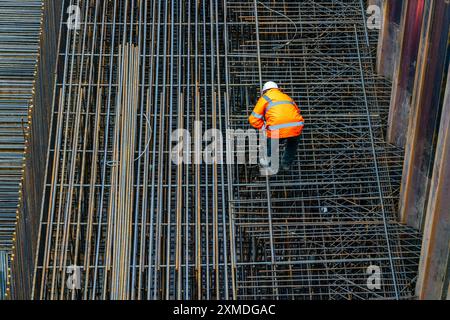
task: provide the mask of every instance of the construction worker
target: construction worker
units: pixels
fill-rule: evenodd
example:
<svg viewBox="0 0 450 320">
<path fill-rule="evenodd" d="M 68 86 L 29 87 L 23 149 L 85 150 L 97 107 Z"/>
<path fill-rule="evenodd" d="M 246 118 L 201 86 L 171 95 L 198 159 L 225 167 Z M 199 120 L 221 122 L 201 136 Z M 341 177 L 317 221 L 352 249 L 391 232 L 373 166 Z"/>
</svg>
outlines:
<svg viewBox="0 0 450 320">
<path fill-rule="evenodd" d="M 270 164 L 272 139 L 278 139 L 277 143 L 286 140 L 286 146 L 285 151 L 281 159 L 281 170 L 288 171 L 294 160 L 296 155 L 299 139 L 304 127 L 304 120 L 295 101 L 282 91 L 275 82 L 270 81 L 265 84 L 262 90 L 262 96 L 258 101 L 249 119 L 250 124 L 255 128 L 259 130 L 266 130 L 267 136 L 267 159 L 261 159 L 260 163 L 262 167 L 268 167 Z"/>
</svg>

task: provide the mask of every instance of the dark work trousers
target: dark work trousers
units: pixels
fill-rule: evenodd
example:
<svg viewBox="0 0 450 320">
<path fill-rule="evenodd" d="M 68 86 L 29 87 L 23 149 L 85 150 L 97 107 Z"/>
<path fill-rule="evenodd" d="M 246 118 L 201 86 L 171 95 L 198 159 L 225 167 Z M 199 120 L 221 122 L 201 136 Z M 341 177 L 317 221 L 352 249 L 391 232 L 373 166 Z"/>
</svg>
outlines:
<svg viewBox="0 0 450 320">
<path fill-rule="evenodd" d="M 290 167 L 295 159 L 297 154 L 297 150 L 300 139 L 300 138 L 301 137 L 297 136 L 295 137 L 280 139 L 279 140 L 279 145 L 281 148 L 281 144 L 285 142 L 286 145 L 285 150 L 282 157 L 281 158 L 281 166 L 285 166 Z M 268 137 L 267 142 L 267 153 L 269 159 L 271 156 L 271 151 L 272 139 Z"/>
</svg>

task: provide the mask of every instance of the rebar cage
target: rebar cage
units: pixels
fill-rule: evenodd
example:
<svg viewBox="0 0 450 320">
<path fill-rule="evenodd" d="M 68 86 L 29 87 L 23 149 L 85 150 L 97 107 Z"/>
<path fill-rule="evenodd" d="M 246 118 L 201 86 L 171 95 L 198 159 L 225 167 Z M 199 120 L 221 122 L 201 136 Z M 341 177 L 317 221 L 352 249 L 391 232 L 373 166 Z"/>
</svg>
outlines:
<svg viewBox="0 0 450 320">
<path fill-rule="evenodd" d="M 33 296 L 37 299 L 403 299 L 412 297 L 420 250 L 420 236 L 414 231 L 398 223 L 396 214 L 403 159 L 403 152 L 384 142 L 390 84 L 373 73 L 373 46 L 377 36 L 368 32 L 365 22 L 365 4 L 358 0 L 261 1 L 187 0 L 122 0 L 106 1 L 64 0 L 63 11 L 72 5 L 79 9 L 80 25 L 68 24 L 67 15 L 62 14 L 57 80 L 55 92 L 46 186 L 41 219 Z M 291 172 L 262 178 L 256 165 L 224 163 L 205 164 L 198 156 L 208 142 L 193 146 L 190 154 L 193 162 L 180 165 L 173 164 L 171 133 L 180 128 L 193 133 L 216 129 L 223 133 L 231 129 L 248 129 L 247 118 L 259 93 L 261 82 L 274 80 L 298 102 L 306 121 L 297 159 Z M 65 281 L 76 270 L 81 270 L 81 281 L 75 291 Z M 380 278 L 380 287 L 372 288 L 368 283 L 374 274 Z"/>
</svg>

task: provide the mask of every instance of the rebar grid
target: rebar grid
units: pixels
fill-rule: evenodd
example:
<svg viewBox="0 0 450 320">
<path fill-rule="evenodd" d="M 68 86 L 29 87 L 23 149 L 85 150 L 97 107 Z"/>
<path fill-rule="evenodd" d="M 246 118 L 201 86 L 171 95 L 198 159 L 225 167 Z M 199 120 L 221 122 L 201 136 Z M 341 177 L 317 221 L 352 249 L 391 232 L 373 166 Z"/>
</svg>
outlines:
<svg viewBox="0 0 450 320">
<path fill-rule="evenodd" d="M 402 166 L 402 152 L 384 143 L 383 132 L 389 89 L 371 71 L 373 58 L 368 52 L 372 36 L 365 36 L 361 1 L 273 1 L 261 3 L 253 1 L 191 0 L 153 1 L 125 0 L 103 1 L 65 0 L 63 10 L 70 5 L 79 5 L 82 18 L 79 31 L 67 29 L 65 14 L 61 24 L 59 61 L 45 191 L 33 295 L 37 299 L 334 299 L 408 298 L 411 294 L 411 284 L 417 268 L 420 240 L 414 232 L 396 223 L 395 213 Z M 197 157 L 206 144 L 193 145 L 191 164 L 175 165 L 170 158 L 173 145 L 169 136 L 174 129 L 185 129 L 192 133 L 209 129 L 248 129 L 247 117 L 257 96 L 261 80 L 277 80 L 301 105 L 307 124 L 293 172 L 266 179 L 260 177 L 257 166 L 225 164 L 205 165 Z M 382 290 L 368 291 L 366 268 L 376 264 L 382 269 Z M 82 275 L 81 290 L 71 290 L 65 285 L 71 266 L 80 266 Z"/>
<path fill-rule="evenodd" d="M 372 68 L 373 58 L 370 53 L 371 36 L 366 32 L 362 1 L 311 1 L 299 3 L 290 1 L 265 2 L 253 1 L 227 1 L 229 16 L 240 24 L 231 26 L 230 74 L 232 83 L 248 84 L 237 94 L 233 94 L 232 108 L 231 127 L 243 128 L 247 125 L 245 116 L 251 112 L 251 102 L 256 100 L 259 79 L 277 81 L 301 106 L 306 122 L 306 128 L 303 134 L 298 160 L 293 171 L 270 179 L 267 193 L 267 181 L 258 177 L 257 168 L 235 167 L 232 205 L 237 236 L 237 288 L 239 297 L 283 299 L 299 298 L 312 299 L 390 299 L 411 298 L 420 249 L 420 237 L 412 230 L 397 224 L 396 218 L 398 195 L 402 169 L 402 151 L 384 143 L 383 132 L 385 127 L 389 92 L 385 83 L 373 75 Z M 376 266 L 382 269 L 382 287 L 379 291 L 369 289 L 367 283 L 369 266 Z M 271 199 L 271 213 L 267 209 L 267 198 Z"/>
<path fill-rule="evenodd" d="M 79 5 L 83 18 L 79 31 L 67 30 L 64 19 L 61 37 L 59 77 L 56 89 L 53 127 L 39 245 L 39 254 L 36 267 L 34 297 L 42 299 L 167 299 L 182 298 L 191 299 L 232 299 L 232 270 L 230 266 L 230 232 L 227 213 L 225 166 L 190 164 L 175 166 L 170 159 L 170 133 L 179 127 L 194 131 L 194 121 L 203 121 L 203 128 L 224 128 L 223 103 L 223 52 L 222 39 L 218 33 L 222 16 L 218 1 L 131 1 L 66 1 L 64 6 Z M 65 286 L 66 272 L 71 265 L 81 266 L 83 274 L 83 289 L 76 293 Z M 119 48 L 133 47 L 133 60 L 125 59 Z"/>
</svg>

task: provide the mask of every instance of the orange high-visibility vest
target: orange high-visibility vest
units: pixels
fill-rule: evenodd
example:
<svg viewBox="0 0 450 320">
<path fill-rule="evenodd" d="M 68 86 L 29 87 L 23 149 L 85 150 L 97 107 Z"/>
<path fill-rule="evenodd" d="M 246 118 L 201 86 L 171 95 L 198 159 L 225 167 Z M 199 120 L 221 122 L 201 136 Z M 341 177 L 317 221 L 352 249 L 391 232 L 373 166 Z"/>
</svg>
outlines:
<svg viewBox="0 0 450 320">
<path fill-rule="evenodd" d="M 250 124 L 257 129 L 262 129 L 265 123 L 267 131 L 267 136 L 271 138 L 287 138 L 300 136 L 304 127 L 304 120 L 296 103 L 287 95 L 278 89 L 271 89 L 264 94 L 258 101 L 249 119 Z"/>
</svg>

